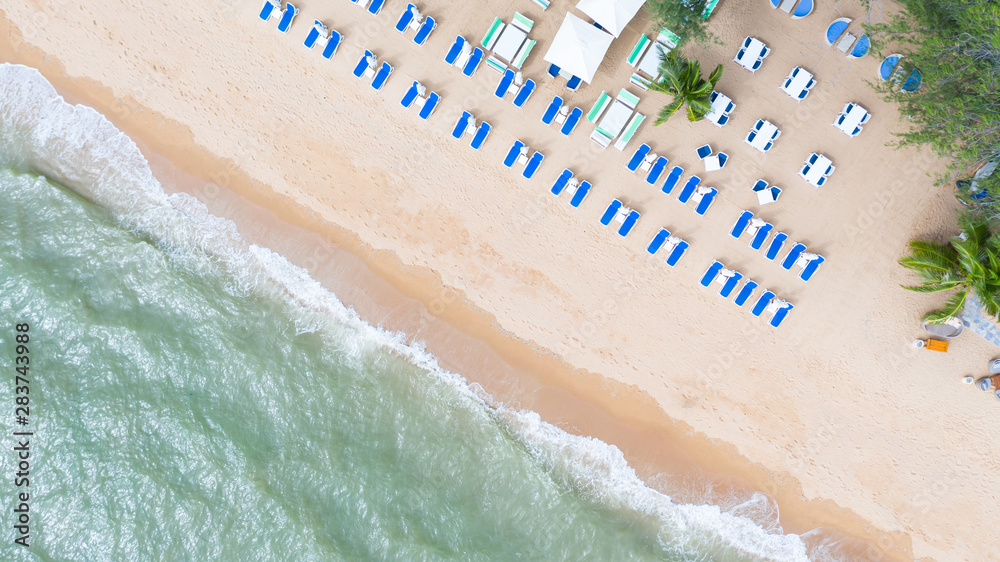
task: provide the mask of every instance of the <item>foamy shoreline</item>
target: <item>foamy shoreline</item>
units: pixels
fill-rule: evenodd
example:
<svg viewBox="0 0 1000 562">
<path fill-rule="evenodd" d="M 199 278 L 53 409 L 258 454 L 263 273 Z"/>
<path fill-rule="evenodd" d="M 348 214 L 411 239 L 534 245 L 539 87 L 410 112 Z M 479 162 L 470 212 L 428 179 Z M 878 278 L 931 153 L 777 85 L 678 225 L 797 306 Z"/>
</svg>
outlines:
<svg viewBox="0 0 1000 562">
<path fill-rule="evenodd" d="M 976 517 L 988 521 L 996 508 L 980 504 L 977 508 L 966 510 L 963 502 L 973 500 L 977 489 L 961 481 L 967 473 L 981 473 L 988 480 L 988 461 L 968 455 L 967 458 L 948 458 L 966 454 L 973 441 L 964 442 L 940 428 L 934 434 L 934 428 L 927 425 L 925 416 L 920 415 L 938 407 L 938 399 L 947 400 L 948 409 L 938 413 L 947 418 L 974 418 L 981 406 L 976 396 L 965 392 L 951 397 L 951 391 L 954 390 L 950 382 L 943 383 L 938 371 L 955 372 L 955 379 L 959 374 L 976 373 L 977 364 L 984 363 L 991 351 L 979 342 L 965 337 L 952 346 L 958 352 L 941 357 L 907 354 L 910 352 L 903 347 L 905 339 L 920 335 L 905 323 L 909 322 L 910 326 L 922 310 L 922 303 L 929 302 L 897 291 L 895 285 L 902 281 L 904 276 L 889 267 L 898 249 L 910 235 L 922 233 L 929 228 L 932 233 L 934 226 L 945 222 L 947 208 L 939 202 L 947 200 L 948 194 L 922 190 L 919 192 L 929 199 L 926 205 L 933 214 L 901 210 L 892 204 L 911 196 L 908 186 L 896 187 L 888 178 L 899 171 L 892 163 L 881 158 L 902 159 L 901 153 L 894 153 L 880 146 L 879 139 L 864 136 L 857 140 L 865 140 L 865 144 L 849 144 L 850 157 L 865 161 L 866 153 L 884 151 L 868 158 L 872 161 L 884 163 L 881 168 L 869 168 L 851 173 L 839 161 L 837 178 L 842 194 L 848 190 L 844 187 L 853 179 L 862 184 L 888 185 L 890 187 L 877 194 L 881 198 L 850 196 L 847 192 L 847 203 L 854 204 L 849 208 L 848 205 L 830 208 L 829 212 L 836 216 L 836 222 L 829 220 L 828 226 L 859 224 L 857 209 L 876 209 L 861 217 L 874 222 L 877 227 L 868 226 L 871 236 L 882 240 L 893 240 L 885 245 L 887 247 L 877 248 L 877 254 L 861 259 L 875 272 L 888 271 L 888 278 L 878 272 L 877 283 L 864 283 L 868 287 L 860 289 L 868 298 L 856 299 L 859 286 L 851 283 L 852 269 L 847 265 L 868 245 L 859 243 L 865 241 L 850 238 L 839 247 L 831 242 L 826 243 L 841 265 L 833 265 L 823 271 L 825 282 L 819 283 L 819 278 L 810 285 L 807 293 L 804 289 L 797 301 L 799 318 L 846 318 L 847 321 L 835 326 L 816 327 L 802 322 L 796 330 L 795 324 L 787 324 L 783 329 L 789 328 L 785 342 L 774 340 L 770 335 L 763 335 L 756 346 L 744 349 L 740 355 L 718 363 L 719 369 L 705 371 L 702 352 L 691 353 L 679 349 L 671 350 L 678 360 L 675 368 L 682 372 L 666 373 L 656 370 L 656 376 L 641 375 L 642 370 L 657 362 L 646 363 L 638 356 L 637 363 L 617 365 L 615 368 L 593 368 L 600 363 L 579 355 L 579 351 L 568 350 L 578 356 L 569 360 L 575 364 L 582 364 L 592 371 L 607 373 L 619 380 L 625 380 L 643 392 L 650 392 L 666 411 L 679 412 L 681 420 L 711 438 L 741 444 L 738 452 L 754 462 L 778 471 L 778 474 L 785 472 L 803 481 L 806 497 L 834 497 L 836 502 L 849 507 L 878 525 L 892 530 L 898 528 L 918 532 L 917 556 L 930 554 L 947 560 L 943 554 L 948 551 L 943 545 L 952 542 L 951 549 L 959 549 L 952 538 L 934 530 L 936 521 L 942 517 L 935 506 L 955 495 L 955 507 L 964 513 L 978 513 Z M 693 285 L 694 271 L 702 266 L 692 264 L 685 278 L 674 275 L 666 280 L 651 280 L 658 290 L 647 293 L 641 290 L 633 292 L 634 306 L 624 308 L 620 315 L 648 328 L 656 325 L 660 333 L 671 334 L 682 346 L 694 342 L 712 349 L 714 341 L 738 341 L 744 326 L 723 327 L 733 319 L 734 311 L 721 307 L 715 301 L 698 297 Z M 946 448 L 936 442 L 928 445 L 928 449 L 917 448 L 908 455 L 890 440 L 886 443 L 891 446 L 887 455 L 899 466 L 936 479 L 948 487 L 951 495 L 933 498 L 929 504 L 927 497 L 916 503 L 911 496 L 911 508 L 906 504 L 908 491 L 902 482 L 897 484 L 892 477 L 887 481 L 879 479 L 878 474 L 888 472 L 890 475 L 894 469 L 890 464 L 870 467 L 868 476 L 845 476 L 850 471 L 864 470 L 852 452 L 859 444 L 865 445 L 866 451 L 880 452 L 871 435 L 865 436 L 865 427 L 876 420 L 865 421 L 865 413 L 872 405 L 864 403 L 866 394 L 878 394 L 890 408 L 900 399 L 902 404 L 892 411 L 892 416 L 902 416 L 895 423 L 907 431 L 915 427 L 920 429 L 921 435 L 948 443 Z M 67 54 L 67 60 L 59 59 L 67 66 L 66 72 L 71 76 L 85 75 L 97 81 L 98 84 L 69 80 L 59 75 L 58 62 L 50 61 L 40 65 L 53 82 L 93 104 L 114 119 L 121 108 L 127 108 L 124 112 L 127 132 L 137 135 L 139 138 L 152 138 L 169 126 L 159 115 L 140 115 L 136 120 L 137 112 L 142 113 L 140 106 L 114 99 L 127 99 L 131 95 L 142 94 L 149 106 L 169 119 L 178 119 L 198 127 L 198 122 L 183 117 L 183 111 L 173 112 L 170 99 L 158 97 L 160 90 L 144 91 L 141 87 L 136 88 L 126 75 L 117 80 L 79 67 L 82 62 L 76 61 L 71 53 Z M 470 262 L 463 279 L 460 261 L 447 260 L 434 269 L 443 276 L 445 284 L 465 287 L 465 292 L 479 308 L 497 315 L 497 322 L 503 328 L 547 348 L 548 343 L 535 327 L 525 324 L 525 320 L 512 322 L 511 314 L 524 307 L 513 299 L 502 307 L 497 302 L 484 301 L 483 287 L 478 287 L 475 275 L 468 274 L 481 266 Z M 659 302 L 661 295 L 674 295 L 673 305 L 676 301 L 688 300 L 687 310 L 678 312 L 676 319 L 689 326 L 692 319 L 707 317 L 708 328 L 690 336 L 676 333 L 676 321 L 655 323 L 657 320 L 637 310 L 642 304 Z M 277 48 L 288 50 L 293 57 L 304 65 L 313 63 L 291 39 L 266 33 L 274 30 L 255 27 L 251 7 L 237 12 L 221 11 L 239 17 L 239 23 L 247 28 L 247 33 L 264 41 L 273 41 Z M 470 28 L 469 35 L 478 27 L 453 21 L 451 26 L 437 31 L 434 40 L 417 55 L 401 52 L 400 57 L 419 65 L 423 57 L 431 61 L 426 64 L 444 79 L 450 80 L 454 77 L 445 74 L 437 60 L 441 44 L 454 29 Z M 317 213 L 313 225 L 331 220 L 324 213 L 324 204 L 317 199 L 322 193 L 294 193 L 286 187 L 276 190 L 280 196 L 295 199 L 295 203 L 288 202 L 289 207 L 296 207 L 298 203 Z M 601 243 L 602 259 L 613 261 L 623 254 L 631 258 L 638 252 L 636 247 L 623 248 L 600 235 L 607 234 L 589 226 L 585 226 L 587 234 Z M 879 313 L 874 319 L 879 326 L 879 330 L 863 330 L 863 335 L 876 340 L 870 344 L 851 337 L 850 331 L 858 326 L 855 319 L 866 314 L 868 307 L 878 300 L 877 310 Z M 885 392 L 895 380 L 892 374 L 905 371 L 909 380 L 920 389 L 933 389 L 931 396 L 897 396 L 894 392 Z M 801 386 L 791 396 L 785 396 L 785 387 L 792 379 L 789 377 L 804 371 L 823 374 L 821 380 Z M 838 383 L 849 388 L 838 392 L 837 401 L 824 402 L 824 407 L 815 412 L 816 418 L 811 421 L 806 418 L 816 396 L 836 389 L 832 387 Z M 518 207 L 517 201 L 525 197 L 523 184 L 508 182 L 502 177 L 497 180 L 510 199 L 502 204 Z M 963 472 L 947 473 L 947 464 L 943 467 L 931 463 L 932 459 L 920 458 L 926 456 L 926 450 L 947 450 L 940 462 L 956 461 L 964 463 Z M 441 309 L 440 304 L 452 299 L 444 293 L 411 288 L 432 309 Z M 358 100 L 373 100 L 389 110 L 397 103 L 395 90 L 375 98 L 369 92 L 359 91 Z M 421 258 L 411 252 L 407 258 L 401 258 L 406 267 L 426 267 L 428 257 L 437 255 L 442 249 L 431 247 L 423 250 L 430 253 Z M 531 112 L 525 112 L 524 116 L 511 118 L 508 112 L 498 116 L 503 121 L 514 121 L 525 128 L 538 127 L 530 123 L 537 120 L 534 113 L 539 108 L 529 105 Z M 854 355 L 842 353 L 843 345 L 852 350 L 873 351 L 876 353 L 862 354 L 863 358 L 885 356 L 886 360 L 875 366 L 852 359 Z M 801 353 L 801 357 L 789 357 L 777 362 L 772 354 L 790 347 L 792 342 L 800 346 L 813 346 L 811 349 Z M 611 339 L 611 349 L 636 351 L 646 347 L 646 342 Z M 862 501 L 853 492 L 853 480 L 869 483 L 874 501 Z M 893 210 L 894 215 L 906 228 L 892 228 L 878 223 L 887 206 Z M 375 265 L 376 271 L 397 268 L 392 259 L 372 259 L 372 252 L 361 252 L 369 263 L 382 262 Z M 866 107 L 877 107 L 877 115 L 884 118 L 884 123 L 889 124 L 894 115 L 890 108 L 865 100 Z M 738 135 L 736 128 L 727 128 L 724 132 L 727 136 L 708 130 L 708 134 L 718 138 L 718 143 L 735 144 L 730 137 Z M 779 459 L 787 454 L 794 455 L 807 450 L 811 456 L 827 456 L 819 462 L 816 459 L 796 458 L 794 463 L 781 462 Z M 374 198 L 364 204 L 376 205 L 387 211 L 394 203 L 392 193 L 387 194 L 388 201 L 378 201 L 375 194 L 368 192 L 365 195 Z M 709 383 L 688 388 L 685 379 L 701 370 Z M 334 76 L 342 78 L 350 56 L 339 55 L 336 68 L 329 71 Z M 745 92 L 740 102 L 745 121 L 755 114 L 750 107 L 753 100 Z M 162 152 L 170 158 L 171 148 L 178 155 L 177 161 L 186 161 L 189 155 L 177 147 L 163 146 Z M 959 540 L 969 540 L 972 544 L 965 544 L 971 554 L 977 552 L 977 545 L 988 545 L 987 538 L 978 542 L 973 536 Z M 832 487 L 829 479 L 823 473 L 839 467 L 845 474 L 833 480 L 839 487 Z M 574 218 L 564 227 L 549 226 L 565 232 L 578 232 L 581 227 Z M 738 396 L 766 388 L 769 392 L 758 399 L 742 400 Z M 489 289 L 512 299 L 511 286 L 500 284 Z M 343 165 L 346 172 L 357 173 L 357 163 L 331 162 L 332 169 Z M 239 159 L 241 147 L 237 140 L 223 156 Z M 503 201 L 501 192 L 482 185 L 483 191 L 489 193 L 489 200 Z M 532 193 L 544 191 L 543 181 L 537 178 L 527 189 Z M 853 300 L 845 300 L 844 295 L 837 287 L 849 286 L 856 295 Z M 759 469 L 747 479 L 757 486 L 761 485 L 763 471 Z M 688 145 L 695 146 L 695 140 L 683 144 L 683 150 L 677 146 L 669 148 L 671 154 L 681 154 L 688 149 Z M 609 167 L 620 167 L 619 154 L 608 153 Z M 202 173 L 219 165 L 214 159 L 203 159 Z M 68 34 L 77 30 L 77 25 L 61 21 L 53 23 L 64 27 Z M 739 81 L 747 78 L 737 74 L 732 65 L 727 66 L 727 75 Z M 661 145 L 664 143 L 662 133 L 641 129 L 640 132 L 655 134 L 654 141 Z M 798 439 L 788 431 L 791 425 L 806 429 Z M 361 217 L 359 222 L 350 217 L 342 217 L 342 223 L 367 224 L 367 218 Z M 116 94 L 107 97 L 99 84 L 109 84 Z M 554 338 L 559 333 L 555 326 L 560 321 L 558 316 L 552 316 L 553 330 L 549 335 Z M 708 235 L 699 240 L 701 248 L 715 244 Z M 710 217 L 722 223 L 727 221 L 717 208 Z M 302 224 L 305 213 L 300 206 L 296 213 L 296 224 Z M 907 450 L 914 443 L 904 433 L 899 444 L 906 445 Z M 826 509 L 821 521 L 832 521 L 829 513 L 836 513 L 838 509 Z M 724 369 L 736 376 L 738 380 L 720 379 Z M 24 51 L 7 55 L 10 58 L 24 57 L 30 59 L 31 55 Z M 419 125 L 404 128 L 403 134 L 420 132 Z M 715 353 L 731 353 L 731 346 L 716 347 Z M 824 302 L 824 290 L 836 297 L 835 302 Z M 451 118 L 437 117 L 440 122 L 436 125 L 441 130 Z M 712 401 L 703 399 L 704 392 L 719 393 Z M 810 201 L 801 199 L 785 208 L 793 212 L 794 204 L 803 205 Z M 621 188 L 629 194 L 637 193 L 634 185 Z M 592 208 L 586 217 L 587 225 L 595 220 Z M 618 172 L 607 172 L 609 182 L 619 177 Z M 219 182 L 217 174 L 207 173 L 203 177 Z M 675 124 L 679 131 L 688 131 L 689 127 L 683 123 Z M 823 449 L 828 443 L 832 445 L 832 459 Z M 532 307 L 531 296 L 517 295 Z M 28 41 L 41 40 L 44 52 L 45 46 L 43 37 L 28 37 Z M 717 388 L 716 384 L 732 384 L 734 389 Z M 614 195 L 606 187 L 601 196 L 609 198 Z M 723 3 L 719 16 L 722 18 L 727 8 L 733 8 Z M 378 22 L 384 26 L 390 25 L 387 15 Z M 204 132 L 203 130 L 193 131 L 196 142 Z M 501 142 L 494 140 L 493 151 L 499 151 Z M 595 291 L 592 302 L 599 302 L 600 291 Z M 729 83 L 728 90 L 740 91 L 736 84 Z M 777 37 L 769 38 L 769 43 L 781 45 Z M 911 175 L 910 180 L 915 183 L 920 181 L 919 175 Z M 481 217 L 486 225 L 492 220 L 487 214 Z M 750 427 L 753 435 L 745 435 L 743 427 Z M 861 380 L 852 383 L 850 376 L 853 373 Z M 398 89 L 404 80 L 398 78 L 394 84 Z M 975 528 L 962 528 L 964 532 L 975 533 Z M 365 235 L 365 228 L 350 229 Z M 623 374 L 628 370 L 636 372 L 635 377 Z M 725 247 L 715 250 L 724 253 L 732 251 Z M 579 271 L 566 271 L 566 275 L 578 275 Z M 877 295 L 870 290 L 871 285 L 877 285 Z M 817 516 L 805 516 L 803 520 L 815 520 Z M 261 196 L 252 193 L 242 193 L 252 198 Z M 691 407 L 702 413 L 692 416 Z M 360 179 L 370 181 L 374 178 L 362 175 Z M 240 64 L 237 61 L 229 61 L 236 69 Z M 363 248 L 367 242 L 363 238 L 358 245 Z M 588 288 L 604 290 L 599 284 Z M 208 145 L 225 139 L 211 139 Z M 786 385 L 776 385 L 772 381 L 783 381 Z M 701 136 L 703 130 L 690 128 Z M 898 510 L 898 515 L 894 523 L 892 514 Z M 797 220 L 790 215 L 787 218 L 791 223 Z M 836 419 L 836 425 L 823 420 Z M 728 19 L 722 19 L 723 24 L 731 25 Z M 618 326 L 619 331 L 632 322 Z M 600 384 L 593 394 L 601 393 Z M 349 205 L 361 205 L 360 199 Z M 389 275 L 398 281 L 401 275 Z M 759 370 L 765 364 L 769 372 Z M 304 185 L 312 183 L 301 177 Z M 866 326 L 873 318 L 869 317 L 864 322 Z M 913 469 L 916 464 L 923 467 L 920 470 Z M 599 170 L 593 170 L 595 176 L 602 173 Z M 983 414 L 994 411 L 983 408 Z M 217 124 L 205 123 L 204 126 L 217 126 Z M 398 242 L 405 245 L 407 242 L 402 238 Z M 554 210 L 565 214 L 564 208 Z M 433 238 L 431 231 L 423 234 Z M 626 335 L 629 332 L 617 331 L 616 333 Z M 353 89 L 353 83 L 343 85 Z M 816 142 L 816 139 L 805 139 L 807 142 Z M 676 285 L 685 285 L 683 288 L 673 288 Z M 977 439 L 974 442 L 988 447 Z M 184 141 L 184 136 L 173 137 Z M 393 178 L 382 178 L 392 183 Z M 586 139 L 577 139 L 581 145 Z M 776 491 L 781 502 L 780 489 Z M 920 505 L 930 505 L 931 507 L 920 508 Z M 334 190 L 335 186 L 322 186 Z M 292 172 L 298 177 L 301 171 Z M 548 347 L 563 352 L 555 346 Z M 312 7 L 319 14 L 320 8 Z M 164 93 L 171 90 L 164 86 Z M 487 154 L 491 160 L 495 154 Z M 824 204 L 829 204 L 829 200 L 822 200 Z M 847 338 L 847 344 L 839 338 Z M 590 88 L 591 95 L 597 90 Z M 856 303 L 861 300 L 865 307 Z M 127 14 L 120 17 L 133 18 Z M 541 102 L 534 100 L 536 107 Z M 770 420 L 781 420 L 778 424 Z M 299 165 L 313 165 L 309 162 Z M 572 307 L 575 302 L 566 303 Z M 789 485 L 782 482 L 782 488 Z M 954 556 L 959 550 L 952 550 Z M 781 218 L 786 219 L 782 210 Z M 450 173 L 448 168 L 442 173 Z M 730 188 L 731 193 L 739 193 Z M 486 236 L 481 232 L 476 236 Z M 528 263 L 535 258 L 527 258 Z M 536 262 L 540 267 L 544 262 Z M 28 14 L 28 8 L 22 8 Z M 620 40 L 627 44 L 627 39 Z M 374 113 L 367 118 L 374 118 Z M 194 166 L 197 173 L 199 166 Z M 437 285 L 435 280 L 430 285 Z M 782 507 L 787 509 L 784 501 Z M 831 100 L 831 104 L 839 100 Z M 56 51 L 53 54 L 63 54 Z"/>
</svg>

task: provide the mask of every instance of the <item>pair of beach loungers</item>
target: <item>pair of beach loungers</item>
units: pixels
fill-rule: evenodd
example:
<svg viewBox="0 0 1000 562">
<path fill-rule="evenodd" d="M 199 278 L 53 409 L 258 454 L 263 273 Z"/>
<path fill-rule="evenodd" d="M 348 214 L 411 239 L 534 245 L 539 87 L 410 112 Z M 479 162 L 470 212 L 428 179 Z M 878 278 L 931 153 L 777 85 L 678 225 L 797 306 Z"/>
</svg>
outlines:
<svg viewBox="0 0 1000 562">
<path fill-rule="evenodd" d="M 614 199 L 609 205 L 600 220 L 601 224 L 608 227 L 614 220 L 621 223 L 617 233 L 622 237 L 626 237 L 631 232 L 638 220 L 640 216 L 639 212 L 627 207 L 618 199 Z"/>
<path fill-rule="evenodd" d="M 280 32 L 287 33 L 294 19 L 299 11 L 294 5 L 288 2 L 284 2 L 284 8 L 281 8 L 281 0 L 265 0 L 264 4 L 259 15 L 260 19 L 264 21 L 268 21 L 273 17 L 278 19 L 278 23 L 277 27 Z"/>
<path fill-rule="evenodd" d="M 556 179 L 551 189 L 552 194 L 558 197 L 565 191 L 572 192 L 573 195 L 570 201 L 570 205 L 575 208 L 580 206 L 592 187 L 590 182 L 586 181 L 581 182 L 576 178 L 571 170 L 567 168 Z"/>
<path fill-rule="evenodd" d="M 489 123 L 484 121 L 477 126 L 474 116 L 469 111 L 463 111 L 451 135 L 457 139 L 461 139 L 466 135 L 471 135 L 473 138 L 471 142 L 472 149 L 479 150 L 485 142 L 491 131 L 492 127 Z"/>
<path fill-rule="evenodd" d="M 484 57 L 484 51 L 478 47 L 473 47 L 463 36 L 458 35 L 444 58 L 445 62 L 453 66 L 460 68 L 465 76 L 472 77 L 479 67 Z"/>
<path fill-rule="evenodd" d="M 353 72 L 354 75 L 360 79 L 367 78 L 372 78 L 371 86 L 377 91 L 381 89 L 393 71 L 393 67 L 388 63 L 383 61 L 380 67 L 376 68 L 378 65 L 377 57 L 370 50 L 366 50 L 360 59 Z"/>
<path fill-rule="evenodd" d="M 580 120 L 583 114 L 582 110 L 575 106 L 571 111 L 568 105 L 563 105 L 563 99 L 559 96 L 554 96 L 541 118 L 542 122 L 547 125 L 551 125 L 554 120 L 557 124 L 561 124 L 560 131 L 563 135 L 568 136 L 574 131 Z"/>
<path fill-rule="evenodd" d="M 359 7 L 366 8 L 369 13 L 376 16 L 379 14 L 383 6 L 384 6 L 385 0 L 349 0 L 353 3 L 359 6 Z"/>
<path fill-rule="evenodd" d="M 509 151 L 504 160 L 504 165 L 511 169 L 515 163 L 526 165 L 522 173 L 524 178 L 529 179 L 533 177 L 545 156 L 536 150 L 529 159 L 527 154 L 529 150 L 528 146 L 520 140 L 516 140 Z"/>
<path fill-rule="evenodd" d="M 650 146 L 644 143 L 636 151 L 626 165 L 629 170 L 635 173 L 640 172 L 646 172 L 646 182 L 651 185 L 656 185 L 662 177 L 669 160 L 664 156 L 660 156 L 652 152 Z M 699 216 L 704 216 L 711 207 L 719 191 L 713 187 L 700 186 L 701 178 L 696 175 L 691 175 L 683 185 L 678 195 L 678 201 L 684 204 L 693 201 L 695 205 L 694 210 Z M 680 166 L 674 166 L 670 171 L 660 189 L 665 194 L 671 194 L 678 184 L 680 178 L 684 171 Z"/>
<path fill-rule="evenodd" d="M 319 20 L 315 20 L 312 28 L 306 38 L 304 42 L 305 47 L 312 49 L 323 44 L 322 56 L 327 59 L 332 59 L 343 40 L 343 36 L 335 30 L 330 29 Z"/>
<path fill-rule="evenodd" d="M 425 89 L 418 81 L 414 81 L 401 100 L 401 106 L 408 108 L 414 104 L 420 108 L 419 115 L 422 119 L 426 120 L 432 115 L 441 99 L 441 96 L 435 92 L 425 93 Z"/>
<path fill-rule="evenodd" d="M 433 17 L 422 15 L 414 4 L 410 3 L 401 15 L 396 25 L 396 30 L 404 34 L 410 29 L 415 30 L 415 34 L 413 40 L 417 45 L 422 46 L 426 41 L 430 34 L 438 26 Z"/>
<path fill-rule="evenodd" d="M 503 100 L 509 94 L 513 92 L 513 101 L 514 105 L 520 108 L 527 102 L 535 88 L 535 82 L 530 79 L 520 84 L 520 73 L 515 73 L 512 69 L 507 69 L 498 84 L 495 95 Z"/>
<path fill-rule="evenodd" d="M 700 147 L 696 150 L 699 159 L 702 160 L 705 166 L 706 172 L 714 171 L 722 169 L 728 161 L 728 155 L 723 152 L 714 153 L 710 145 L 707 144 Z"/>
<path fill-rule="evenodd" d="M 557 65 L 550 63 L 546 72 L 553 78 L 561 76 L 567 79 L 566 87 L 569 91 L 574 92 L 579 88 L 582 82 L 581 78 L 564 71 Z"/>
<path fill-rule="evenodd" d="M 689 243 L 673 235 L 666 228 L 662 228 L 651 241 L 646 250 L 651 256 L 663 249 L 667 255 L 665 263 L 671 267 L 675 266 L 680 259 L 685 253 L 689 246 Z"/>
<path fill-rule="evenodd" d="M 713 282 L 721 285 L 718 295 L 728 300 L 735 292 L 736 296 L 733 301 L 738 307 L 743 307 L 748 301 L 759 285 L 751 279 L 746 279 L 738 292 L 735 290 L 744 276 L 737 271 L 725 269 L 724 265 L 718 261 L 714 261 L 706 271 L 700 281 L 701 285 L 707 289 Z M 770 314 L 769 324 L 775 328 L 779 327 L 794 306 L 790 303 L 782 299 L 778 299 L 772 291 L 764 289 L 751 309 L 751 314 L 758 318 L 765 312 Z"/>
<path fill-rule="evenodd" d="M 760 250 L 764 245 L 773 229 L 773 225 L 760 219 L 755 219 L 752 212 L 744 210 L 737 219 L 731 231 L 733 237 L 738 239 L 746 234 L 750 235 L 750 247 L 756 251 Z M 826 259 L 822 256 L 805 252 L 806 246 L 800 243 L 795 243 L 779 263 L 784 270 L 791 270 L 793 266 L 802 267 L 799 276 L 802 281 L 809 281 Z M 777 232 L 771 240 L 764 254 L 769 261 L 775 261 L 788 239 L 787 233 Z"/>
</svg>

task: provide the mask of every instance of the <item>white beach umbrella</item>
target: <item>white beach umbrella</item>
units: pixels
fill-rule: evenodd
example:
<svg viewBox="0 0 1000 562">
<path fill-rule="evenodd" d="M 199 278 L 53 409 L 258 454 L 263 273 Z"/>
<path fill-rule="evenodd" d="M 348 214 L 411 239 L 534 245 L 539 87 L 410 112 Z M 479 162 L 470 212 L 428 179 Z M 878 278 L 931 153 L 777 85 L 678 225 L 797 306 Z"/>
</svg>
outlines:
<svg viewBox="0 0 1000 562">
<path fill-rule="evenodd" d="M 613 35 L 617 37 L 645 3 L 645 0 L 580 0 L 576 6 L 578 10 L 589 16 Z"/>
<path fill-rule="evenodd" d="M 567 13 L 565 18 L 543 59 L 580 78 L 590 84 L 592 80 L 614 38 L 606 32 L 598 29 L 577 16 Z"/>
</svg>

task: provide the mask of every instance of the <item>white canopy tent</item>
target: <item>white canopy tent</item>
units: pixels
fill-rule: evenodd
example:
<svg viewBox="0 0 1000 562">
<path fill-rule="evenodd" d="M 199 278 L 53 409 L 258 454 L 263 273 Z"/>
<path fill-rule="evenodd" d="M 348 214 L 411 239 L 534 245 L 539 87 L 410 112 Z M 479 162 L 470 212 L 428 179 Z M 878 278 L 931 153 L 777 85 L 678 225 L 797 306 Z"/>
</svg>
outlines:
<svg viewBox="0 0 1000 562">
<path fill-rule="evenodd" d="M 615 37 L 619 36 L 625 27 L 644 4 L 646 0 L 580 0 L 576 6 L 579 10 L 593 19 Z"/>
<path fill-rule="evenodd" d="M 593 78 L 614 38 L 608 33 L 599 29 L 582 19 L 568 12 L 543 59 L 560 67 L 563 71 L 575 75 L 590 84 Z"/>
</svg>

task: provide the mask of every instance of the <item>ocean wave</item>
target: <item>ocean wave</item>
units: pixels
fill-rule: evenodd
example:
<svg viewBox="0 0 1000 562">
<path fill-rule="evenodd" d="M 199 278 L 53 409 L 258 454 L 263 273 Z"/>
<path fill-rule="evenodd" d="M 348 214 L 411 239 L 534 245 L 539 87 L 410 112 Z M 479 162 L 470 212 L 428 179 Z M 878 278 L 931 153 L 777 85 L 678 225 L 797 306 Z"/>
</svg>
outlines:
<svg viewBox="0 0 1000 562">
<path fill-rule="evenodd" d="M 806 545 L 798 535 L 771 533 L 736 509 L 724 511 L 717 505 L 675 504 L 670 497 L 647 486 L 630 467 L 619 448 L 593 438 L 573 435 L 543 421 L 535 412 L 512 409 L 497 403 L 477 385 L 469 385 L 462 376 L 441 368 L 436 358 L 419 343 L 410 343 L 406 334 L 385 331 L 364 321 L 300 267 L 267 248 L 245 243 L 232 221 L 212 215 L 201 201 L 184 194 L 166 195 L 136 144 L 93 108 L 68 104 L 36 69 L 4 63 L 0 67 L 0 136 L 8 152 L 4 164 L 40 173 L 112 212 L 122 227 L 144 234 L 181 262 L 193 267 L 222 267 L 236 292 L 279 295 L 296 311 L 293 316 L 298 332 L 320 332 L 335 322 L 340 331 L 347 327 L 356 336 L 337 344 L 353 346 L 357 356 L 376 346 L 395 352 L 454 387 L 457 392 L 478 403 L 558 479 L 610 509 L 634 512 L 655 519 L 660 526 L 659 538 L 669 552 L 690 552 L 692 557 L 703 558 L 705 548 L 729 548 L 736 554 L 767 560 L 807 560 Z"/>
</svg>

